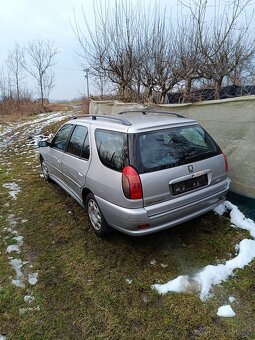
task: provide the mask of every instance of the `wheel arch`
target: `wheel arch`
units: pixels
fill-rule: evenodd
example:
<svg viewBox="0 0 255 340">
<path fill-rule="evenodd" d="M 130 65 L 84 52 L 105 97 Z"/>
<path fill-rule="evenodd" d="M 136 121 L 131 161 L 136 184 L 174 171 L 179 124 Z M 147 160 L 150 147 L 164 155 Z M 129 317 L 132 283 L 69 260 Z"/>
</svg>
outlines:
<svg viewBox="0 0 255 340">
<path fill-rule="evenodd" d="M 91 193 L 93 194 L 92 191 L 87 188 L 83 188 L 82 191 L 82 199 L 85 206 L 86 203 L 86 199 L 88 194 Z"/>
</svg>

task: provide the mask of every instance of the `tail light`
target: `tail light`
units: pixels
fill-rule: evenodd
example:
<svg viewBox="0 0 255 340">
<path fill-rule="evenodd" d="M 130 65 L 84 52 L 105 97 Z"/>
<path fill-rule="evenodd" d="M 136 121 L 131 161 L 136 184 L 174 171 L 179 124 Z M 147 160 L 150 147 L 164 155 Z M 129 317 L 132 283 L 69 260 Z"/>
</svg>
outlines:
<svg viewBox="0 0 255 340">
<path fill-rule="evenodd" d="M 227 173 L 229 169 L 228 162 L 226 155 L 223 153 L 224 158 L 225 162 L 225 170 Z"/>
<path fill-rule="evenodd" d="M 141 199 L 143 198 L 142 186 L 139 174 L 137 172 L 134 168 L 130 166 L 127 166 L 123 169 L 122 174 L 122 184 L 123 192 L 126 198 L 134 200 Z"/>
</svg>

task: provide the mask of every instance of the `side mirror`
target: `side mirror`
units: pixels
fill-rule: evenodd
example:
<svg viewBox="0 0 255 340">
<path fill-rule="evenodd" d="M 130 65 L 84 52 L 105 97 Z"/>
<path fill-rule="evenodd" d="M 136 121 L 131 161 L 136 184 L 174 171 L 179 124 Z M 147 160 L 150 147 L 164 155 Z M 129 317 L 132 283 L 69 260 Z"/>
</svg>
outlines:
<svg viewBox="0 0 255 340">
<path fill-rule="evenodd" d="M 38 143 L 38 147 L 47 147 L 51 145 L 51 143 L 45 140 L 40 141 Z"/>
</svg>

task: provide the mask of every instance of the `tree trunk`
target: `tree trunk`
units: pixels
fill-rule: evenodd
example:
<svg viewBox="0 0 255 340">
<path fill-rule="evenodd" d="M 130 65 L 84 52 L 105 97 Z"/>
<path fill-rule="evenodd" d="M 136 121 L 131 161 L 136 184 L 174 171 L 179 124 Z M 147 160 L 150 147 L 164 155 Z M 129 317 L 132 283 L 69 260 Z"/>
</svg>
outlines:
<svg viewBox="0 0 255 340">
<path fill-rule="evenodd" d="M 215 82 L 215 99 L 220 99 L 220 91 L 222 84 L 223 78 L 221 78 Z"/>
<path fill-rule="evenodd" d="M 19 104 L 20 98 L 19 87 L 19 83 L 17 78 L 16 81 L 16 86 L 17 100 Z"/>
<path fill-rule="evenodd" d="M 165 99 L 168 91 L 166 90 L 165 90 L 161 92 L 160 101 L 161 104 L 165 104 Z"/>
<path fill-rule="evenodd" d="M 17 106 L 17 110 L 20 111 L 20 97 L 19 82 L 17 77 L 16 80 L 16 88 L 17 100 L 17 104 L 16 102 Z"/>
<path fill-rule="evenodd" d="M 102 76 L 100 76 L 100 94 L 101 100 L 103 100 L 104 94 L 104 78 L 103 80 Z"/>
<path fill-rule="evenodd" d="M 41 102 L 42 108 L 44 104 L 44 100 L 43 85 L 43 78 L 41 74 L 40 79 L 40 90 L 41 98 Z"/>
<path fill-rule="evenodd" d="M 126 87 L 123 83 L 121 86 L 121 99 L 124 100 L 125 100 L 126 94 Z"/>
<path fill-rule="evenodd" d="M 192 79 L 189 78 L 185 80 L 185 87 L 184 94 L 182 102 L 185 103 L 189 101 L 189 99 L 192 83 Z"/>
<path fill-rule="evenodd" d="M 137 95 L 138 101 L 140 101 L 141 89 L 141 83 L 139 80 L 137 83 Z"/>
<path fill-rule="evenodd" d="M 148 103 L 152 103 L 152 97 L 153 87 L 154 86 L 150 85 L 148 87 L 148 98 L 147 96 Z"/>
</svg>

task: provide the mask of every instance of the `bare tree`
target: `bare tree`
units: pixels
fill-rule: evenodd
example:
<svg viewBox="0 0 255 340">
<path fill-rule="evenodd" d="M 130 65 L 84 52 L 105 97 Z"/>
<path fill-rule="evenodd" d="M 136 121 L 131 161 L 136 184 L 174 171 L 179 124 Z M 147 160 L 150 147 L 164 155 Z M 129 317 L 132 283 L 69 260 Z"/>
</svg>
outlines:
<svg viewBox="0 0 255 340">
<path fill-rule="evenodd" d="M 238 67 L 234 69 L 232 73 L 230 73 L 226 80 L 227 85 L 231 85 L 248 86 L 255 83 L 255 61 L 252 57 L 252 59 L 239 65 Z"/>
<path fill-rule="evenodd" d="M 25 78 L 24 69 L 23 65 L 25 64 L 24 52 L 24 48 L 23 48 L 17 43 L 16 43 L 12 51 L 9 52 L 8 57 L 6 61 L 6 63 L 10 76 L 12 84 L 15 89 L 15 96 L 17 100 L 18 104 L 20 102 L 20 98 L 22 90 L 22 83 Z"/>
<path fill-rule="evenodd" d="M 53 74 L 52 70 L 48 70 L 50 71 L 46 73 L 44 73 L 43 78 L 43 85 L 44 95 L 47 99 L 48 98 L 52 89 L 53 89 L 55 85 L 55 81 L 54 72 Z"/>
<path fill-rule="evenodd" d="M 245 73 L 248 65 L 255 57 L 255 40 L 250 38 L 250 22 L 245 22 L 242 16 L 253 0 L 233 0 L 222 4 L 221 0 L 214 0 L 213 6 L 206 0 L 180 0 L 181 13 L 177 18 L 177 24 L 173 25 L 165 8 L 161 8 L 158 3 L 154 2 L 154 6 L 144 6 L 137 3 L 133 5 L 132 1 L 116 0 L 112 9 L 105 3 L 95 0 L 94 5 L 94 12 L 95 24 L 93 28 L 89 25 L 84 10 L 83 14 L 83 25 L 79 23 L 74 13 L 74 22 L 73 29 L 80 47 L 79 54 L 83 68 L 90 68 L 91 76 L 99 79 L 106 78 L 117 87 L 119 93 L 124 100 L 146 97 L 148 101 L 152 100 L 153 94 L 158 93 L 161 102 L 164 102 L 167 92 L 176 88 L 178 84 L 185 84 L 183 102 L 188 101 L 194 82 L 195 86 L 203 80 L 214 85 L 215 89 L 215 97 L 219 98 L 220 89 L 226 78 L 237 77 L 238 72 Z M 212 17 L 211 11 L 213 7 L 214 12 Z"/>
<path fill-rule="evenodd" d="M 106 76 L 110 81 L 118 86 L 120 95 L 125 99 L 134 94 L 139 98 L 142 88 L 146 91 L 148 100 L 151 100 L 153 91 L 159 92 L 163 102 L 167 91 L 176 83 L 175 60 L 171 42 L 169 38 L 174 36 L 170 32 L 164 12 L 158 6 L 143 8 L 137 3 L 133 8 L 130 1 L 116 1 L 113 10 L 102 7 L 100 3 L 94 1 L 94 8 L 95 26 L 93 31 L 89 26 L 84 11 L 83 16 L 85 26 L 85 30 L 74 17 L 74 31 L 80 46 L 80 54 L 83 68 L 89 66 L 92 74 L 96 77 Z"/>
<path fill-rule="evenodd" d="M 83 10 L 84 27 L 82 28 L 75 17 L 74 31 L 79 43 L 81 52 L 79 54 L 82 59 L 82 67 L 85 68 L 89 67 L 92 75 L 99 78 L 103 78 L 107 77 L 113 84 L 117 85 L 119 93 L 123 98 L 127 98 L 132 90 L 132 85 L 134 77 L 134 71 L 137 65 L 137 57 L 134 53 L 139 29 L 138 23 L 140 18 L 136 14 L 136 8 L 131 9 L 130 2 L 120 2 L 116 1 L 113 9 L 105 8 L 98 2 L 94 2 L 94 10 L 95 24 L 94 31 L 91 30 Z"/>
<path fill-rule="evenodd" d="M 183 12 L 183 7 L 181 3 L 180 14 L 178 18 L 178 22 L 176 30 L 176 39 L 174 45 L 174 53 L 176 56 L 178 67 L 178 75 L 180 80 L 184 83 L 184 87 L 183 102 L 187 102 L 190 98 L 190 93 L 192 86 L 193 81 L 198 79 L 201 77 L 200 72 L 201 67 L 200 44 L 198 28 L 197 22 L 193 18 L 192 16 L 185 16 Z"/>
<path fill-rule="evenodd" d="M 29 41 L 26 52 L 27 52 L 28 60 L 25 66 L 26 69 L 37 81 L 40 93 L 40 97 L 42 106 L 44 105 L 44 99 L 47 94 L 48 96 L 50 91 L 54 86 L 54 75 L 52 69 L 56 63 L 55 58 L 58 53 L 57 49 L 51 41 L 45 40 L 40 39 L 42 38 L 37 38 L 37 39 Z"/>
<path fill-rule="evenodd" d="M 3 65 L 0 70 L 0 99 L 3 100 L 6 95 L 6 77 L 3 67 Z"/>
<path fill-rule="evenodd" d="M 10 74 L 6 68 L 7 67 L 2 66 L 0 70 L 0 95 L 2 100 L 4 100 L 8 98 L 12 100 L 14 96 L 12 87 L 12 83 Z"/>
<path fill-rule="evenodd" d="M 228 76 L 236 69 L 254 57 L 255 49 L 254 39 L 251 39 L 249 33 L 250 22 L 240 23 L 240 17 L 245 11 L 251 3 L 251 0 L 235 0 L 225 3 L 223 9 L 218 0 L 214 5 L 214 12 L 213 19 L 209 20 L 207 14 L 208 10 L 208 5 L 206 0 L 192 0 L 192 3 L 187 5 L 192 19 L 196 26 L 199 48 L 200 64 L 198 68 L 200 76 L 214 81 L 215 85 L 215 98 L 218 99 L 220 94 L 220 89 L 222 85 L 224 78 Z"/>
<path fill-rule="evenodd" d="M 138 62 L 136 64 L 135 77 L 138 84 L 142 84 L 147 94 L 147 99 L 149 102 L 152 100 L 153 92 L 159 93 L 160 102 L 164 103 L 167 92 L 179 82 L 178 69 L 177 71 L 178 66 L 174 48 L 175 38 L 175 33 L 170 21 L 167 18 L 165 14 L 166 13 L 165 8 L 160 9 L 155 6 L 151 15 L 150 12 L 144 13 L 142 22 L 144 26 L 143 27 L 140 34 L 140 38 L 138 42 L 138 53 L 136 52 Z"/>
</svg>

